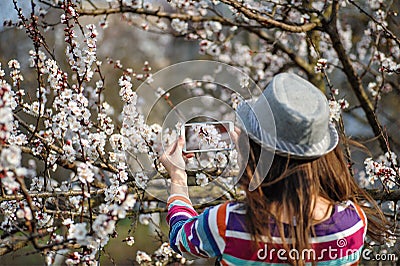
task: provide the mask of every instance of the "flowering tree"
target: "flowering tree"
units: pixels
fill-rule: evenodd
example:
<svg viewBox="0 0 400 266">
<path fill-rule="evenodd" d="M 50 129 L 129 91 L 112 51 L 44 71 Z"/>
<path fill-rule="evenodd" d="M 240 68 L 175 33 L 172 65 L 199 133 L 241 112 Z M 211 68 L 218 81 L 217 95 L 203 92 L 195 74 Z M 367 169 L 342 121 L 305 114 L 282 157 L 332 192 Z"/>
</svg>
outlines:
<svg viewBox="0 0 400 266">
<path fill-rule="evenodd" d="M 304 76 L 326 93 L 330 102 L 332 119 L 344 137 L 356 119 L 365 123 L 378 152 L 365 160 L 365 171 L 354 171 L 351 151 L 346 140 L 344 145 L 352 173 L 382 206 L 390 219 L 396 220 L 398 207 L 400 174 L 396 154 L 400 146 L 398 117 L 400 58 L 400 42 L 395 8 L 399 1 L 314 0 L 310 1 L 291 0 L 247 1 L 220 0 L 203 1 L 67 0 L 31 0 L 29 9 L 22 9 L 18 0 L 12 0 L 18 21 L 5 21 L 4 26 L 21 28 L 31 40 L 32 49 L 29 53 L 30 68 L 23 69 L 20 65 L 21 58 L 7 58 L 3 54 L 0 70 L 0 128 L 1 226 L 0 255 L 11 253 L 28 246 L 44 255 L 47 264 L 52 264 L 57 254 L 66 254 L 66 264 L 97 264 L 109 239 L 116 236 L 118 221 L 129 217 L 134 223 L 151 223 L 149 214 L 166 212 L 165 195 L 149 188 L 149 183 L 168 185 L 168 177 L 158 159 L 164 148 L 175 140 L 180 128 L 179 111 L 170 127 L 162 125 L 167 116 L 157 112 L 158 123 L 150 122 L 146 105 L 147 98 L 138 92 L 142 85 L 152 89 L 151 101 L 161 99 L 168 108 L 174 110 L 182 97 L 210 96 L 228 104 L 234 110 L 246 96 L 217 82 L 221 69 L 214 68 L 200 79 L 194 79 L 190 72 L 184 72 L 179 87 L 172 89 L 157 83 L 159 75 L 153 73 L 149 62 L 145 61 L 139 71 L 122 65 L 118 59 L 112 59 L 112 52 L 102 59 L 98 54 L 98 35 L 111 29 L 107 24 L 116 16 L 123 17 L 123 22 L 146 31 L 169 35 L 197 45 L 201 57 L 235 67 L 241 74 L 233 81 L 244 91 L 250 91 L 253 83 L 262 89 L 276 72 L 293 71 Z M 227 199 L 238 198 L 243 194 L 236 185 L 237 153 L 233 150 L 195 157 L 188 163 L 193 166 L 189 172 L 194 190 L 215 181 L 218 192 L 206 200 L 199 199 L 198 209 L 220 203 L 215 198 Z M 172 262 L 187 263 L 185 259 L 170 249 L 161 230 L 155 228 L 162 245 L 151 255 L 139 251 L 136 257 L 137 263 L 164 265 Z M 104 95 L 106 90 L 117 91 L 124 108 L 117 116 Z M 213 128 L 197 128 L 198 136 L 212 142 L 221 138 Z M 48 31 L 63 29 L 61 48 L 47 40 Z M 129 246 L 135 243 L 133 227 L 125 241 Z M 394 237 L 386 242 L 386 249 L 397 243 Z M 229 108 L 210 111 L 226 115 Z M 56 48 L 66 51 L 62 56 L 54 52 Z M 30 80 L 23 80 L 25 76 L 35 77 Z"/>
</svg>

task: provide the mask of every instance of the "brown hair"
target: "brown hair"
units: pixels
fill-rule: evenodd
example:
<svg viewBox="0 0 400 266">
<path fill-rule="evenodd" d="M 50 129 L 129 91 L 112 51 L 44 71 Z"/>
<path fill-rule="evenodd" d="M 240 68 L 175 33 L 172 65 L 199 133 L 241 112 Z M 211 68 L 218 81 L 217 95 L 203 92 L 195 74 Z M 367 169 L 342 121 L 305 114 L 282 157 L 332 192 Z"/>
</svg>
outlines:
<svg viewBox="0 0 400 266">
<path fill-rule="evenodd" d="M 343 153 L 339 145 L 332 151 L 322 157 L 312 160 L 301 160 L 275 155 L 271 167 L 262 184 L 252 192 L 248 190 L 249 184 L 254 175 L 255 167 L 260 157 L 261 147 L 250 138 L 250 150 L 249 159 L 242 178 L 241 183 L 246 191 L 245 205 L 250 215 L 246 215 L 246 225 L 254 240 L 255 245 L 261 240 L 261 236 L 266 236 L 271 240 L 271 222 L 274 222 L 283 242 L 283 247 L 288 250 L 294 248 L 299 251 L 310 248 L 309 238 L 315 235 L 313 231 L 313 223 L 318 222 L 313 219 L 316 195 L 329 201 L 330 205 L 349 200 L 362 207 L 368 218 L 368 235 L 377 242 L 381 242 L 389 227 L 389 223 L 376 203 L 364 190 L 359 187 L 350 173 Z M 289 236 L 292 242 L 289 246 L 285 239 L 283 222 L 279 222 L 284 210 L 288 218 L 293 217 L 294 221 L 289 221 Z M 299 260 L 288 261 L 293 265 L 304 265 L 305 261 Z M 365 202 L 371 203 L 371 207 L 365 207 Z"/>
</svg>

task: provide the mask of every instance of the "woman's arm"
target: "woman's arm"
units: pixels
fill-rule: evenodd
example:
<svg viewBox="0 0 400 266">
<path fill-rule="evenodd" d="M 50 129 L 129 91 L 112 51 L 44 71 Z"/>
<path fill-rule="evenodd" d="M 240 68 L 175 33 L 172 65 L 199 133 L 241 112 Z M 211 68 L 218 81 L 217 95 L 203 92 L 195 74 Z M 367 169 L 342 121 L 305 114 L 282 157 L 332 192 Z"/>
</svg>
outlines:
<svg viewBox="0 0 400 266">
<path fill-rule="evenodd" d="M 170 245 L 175 251 L 189 258 L 193 256 L 207 258 L 220 256 L 225 248 L 225 222 L 227 203 L 209 208 L 199 215 L 197 213 L 194 209 L 189 199 L 181 195 L 176 194 L 170 196 L 168 202 L 168 209 L 167 222 L 170 227 Z"/>
<path fill-rule="evenodd" d="M 180 136 L 177 141 L 174 142 L 164 153 L 160 158 L 161 163 L 163 164 L 170 176 L 171 180 L 171 195 L 175 194 L 179 194 L 183 195 L 188 198 L 189 198 L 188 190 L 187 185 L 187 175 L 185 171 L 185 164 L 184 157 L 182 149 L 185 142 L 184 137 Z M 188 158 L 193 157 L 193 154 L 188 154 L 184 156 Z"/>
<path fill-rule="evenodd" d="M 226 211 L 227 204 L 217 206 L 207 209 L 200 215 L 195 211 L 189 198 L 187 183 L 187 175 L 185 171 L 185 164 L 184 157 L 191 157 L 191 154 L 183 155 L 182 150 L 185 141 L 182 136 L 164 152 L 160 160 L 168 172 L 171 178 L 171 195 L 168 200 L 168 210 L 167 221 L 170 227 L 170 246 L 177 252 L 188 257 L 215 257 L 221 255 L 225 247 L 225 239 L 220 235 L 224 235 L 224 225 L 218 225 L 218 221 L 225 223 Z"/>
</svg>

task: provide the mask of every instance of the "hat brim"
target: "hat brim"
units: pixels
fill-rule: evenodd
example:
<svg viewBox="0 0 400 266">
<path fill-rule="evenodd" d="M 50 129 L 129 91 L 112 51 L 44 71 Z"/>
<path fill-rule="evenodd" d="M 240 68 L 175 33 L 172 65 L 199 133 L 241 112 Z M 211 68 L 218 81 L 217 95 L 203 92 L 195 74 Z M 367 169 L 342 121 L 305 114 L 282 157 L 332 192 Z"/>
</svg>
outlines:
<svg viewBox="0 0 400 266">
<path fill-rule="evenodd" d="M 279 136 L 275 137 L 271 137 L 268 132 L 265 132 L 261 129 L 257 129 L 254 124 L 257 119 L 253 119 L 255 115 L 252 109 L 254 102 L 252 101 L 244 101 L 237 107 L 237 114 L 241 121 L 243 128 L 250 138 L 260 145 L 261 147 L 274 152 L 279 155 L 299 159 L 314 159 L 322 156 L 332 151 L 337 145 L 339 141 L 339 136 L 335 127 L 333 124 L 329 123 L 329 130 L 321 143 L 314 144 L 312 147 L 298 145 L 289 143 L 279 140 Z"/>
</svg>

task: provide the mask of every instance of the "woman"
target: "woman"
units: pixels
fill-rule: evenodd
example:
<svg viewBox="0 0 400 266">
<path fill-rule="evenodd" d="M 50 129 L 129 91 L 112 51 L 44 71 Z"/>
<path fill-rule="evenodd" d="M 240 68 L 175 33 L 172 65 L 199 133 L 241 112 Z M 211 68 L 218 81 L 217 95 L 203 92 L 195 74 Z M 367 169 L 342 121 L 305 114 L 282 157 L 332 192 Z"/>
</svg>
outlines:
<svg viewBox="0 0 400 266">
<path fill-rule="evenodd" d="M 246 198 L 241 202 L 229 202 L 207 209 L 200 215 L 193 209 L 188 193 L 184 158 L 181 153 L 184 142 L 182 137 L 163 154 L 161 161 L 171 176 L 171 195 L 168 201 L 168 210 L 167 221 L 170 226 L 170 243 L 172 248 L 186 257 L 215 257 L 223 265 L 270 265 L 276 263 L 303 265 L 307 263 L 329 265 L 351 265 L 359 263 L 366 234 L 370 235 L 372 239 L 379 240 L 383 237 L 388 225 L 382 213 L 371 198 L 357 185 L 348 170 L 347 164 L 338 143 L 338 136 L 334 127 L 329 124 L 329 108 L 325 96 L 312 84 L 296 75 L 284 73 L 274 77 L 262 95 L 267 99 L 275 121 L 276 138 L 271 138 L 269 123 L 258 123 L 264 111 L 268 111 L 262 96 L 253 104 L 242 104 L 237 111 L 250 138 L 249 158 L 245 168 L 241 183 L 246 191 Z M 266 153 L 276 152 L 270 168 L 265 175 L 258 172 L 257 164 Z M 250 184 L 256 179 L 260 185 L 254 189 Z M 373 208 L 364 207 L 366 202 L 372 203 Z"/>
</svg>

